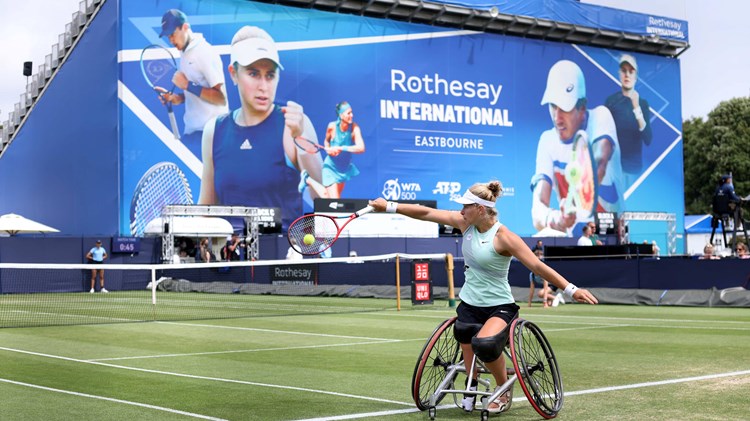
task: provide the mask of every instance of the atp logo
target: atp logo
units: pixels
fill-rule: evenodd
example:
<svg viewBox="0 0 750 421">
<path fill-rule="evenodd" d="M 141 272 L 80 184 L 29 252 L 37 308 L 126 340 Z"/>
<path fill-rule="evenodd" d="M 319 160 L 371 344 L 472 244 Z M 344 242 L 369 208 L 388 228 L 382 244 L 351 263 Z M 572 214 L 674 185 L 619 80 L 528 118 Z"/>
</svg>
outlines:
<svg viewBox="0 0 750 421">
<path fill-rule="evenodd" d="M 435 194 L 448 195 L 451 201 L 455 200 L 458 197 L 460 197 L 461 183 L 453 181 L 438 181 L 435 186 L 432 192 Z"/>
<path fill-rule="evenodd" d="M 399 182 L 399 179 L 389 179 L 384 184 L 382 194 L 385 199 L 394 201 L 399 199 L 404 200 L 415 200 L 418 192 L 422 191 L 419 183 L 409 182 Z"/>
</svg>

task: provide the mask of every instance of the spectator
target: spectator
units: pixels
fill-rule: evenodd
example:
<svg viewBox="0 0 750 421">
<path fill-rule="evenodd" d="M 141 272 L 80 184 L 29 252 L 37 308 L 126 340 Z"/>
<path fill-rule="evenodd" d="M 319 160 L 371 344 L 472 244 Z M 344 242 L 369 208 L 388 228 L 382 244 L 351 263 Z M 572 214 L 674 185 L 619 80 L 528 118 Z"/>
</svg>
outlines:
<svg viewBox="0 0 750 421">
<path fill-rule="evenodd" d="M 242 260 L 242 246 L 238 234 L 234 233 L 231 236 L 230 240 L 228 240 L 225 247 L 224 260 L 231 261 L 237 261 Z"/>
<path fill-rule="evenodd" d="M 297 252 L 294 247 L 295 246 L 297 245 L 296 239 L 292 238 L 291 237 L 291 242 L 290 246 L 287 251 L 286 256 L 286 260 L 301 260 L 304 258 L 303 255 Z"/>
<path fill-rule="evenodd" d="M 592 245 L 603 245 L 603 243 L 599 238 L 599 237 L 596 233 L 596 224 L 594 221 L 590 221 L 588 224 L 590 228 L 591 234 L 590 238 L 592 242 Z"/>
<path fill-rule="evenodd" d="M 592 246 L 593 244 L 592 240 L 591 239 L 591 229 L 590 225 L 587 224 L 583 226 L 582 231 L 582 235 L 578 240 L 577 245 L 580 246 Z"/>
<path fill-rule="evenodd" d="M 750 253 L 748 253 L 748 246 L 744 243 L 739 242 L 738 244 L 737 242 L 736 249 L 737 257 L 741 259 L 750 259 Z"/>
<path fill-rule="evenodd" d="M 552 306 L 554 300 L 553 291 L 548 282 L 539 275 L 531 271 L 529 275 L 530 283 L 530 288 L 528 306 L 532 308 L 532 302 L 534 295 L 536 285 L 541 288 L 538 292 L 538 296 L 542 299 L 544 309 Z M 542 249 L 535 246 L 534 253 L 541 260 L 543 260 L 543 253 Z M 554 291 L 558 288 L 554 287 Z"/>
<path fill-rule="evenodd" d="M 720 259 L 720 257 L 714 254 L 714 246 L 709 243 L 704 246 L 703 253 L 704 254 L 700 256 L 699 259 L 712 260 L 716 260 Z"/>
<path fill-rule="evenodd" d="M 211 246 L 208 238 L 203 238 L 200 242 L 198 256 L 197 260 L 202 261 L 207 263 L 212 262 L 216 260 L 216 258 L 211 249 Z"/>
</svg>

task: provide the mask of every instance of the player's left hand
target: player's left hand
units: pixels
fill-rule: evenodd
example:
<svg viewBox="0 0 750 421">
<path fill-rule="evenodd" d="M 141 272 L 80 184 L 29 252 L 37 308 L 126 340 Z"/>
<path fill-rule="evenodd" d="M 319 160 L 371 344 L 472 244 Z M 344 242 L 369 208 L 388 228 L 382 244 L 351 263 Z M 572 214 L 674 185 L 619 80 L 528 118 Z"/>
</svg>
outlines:
<svg viewBox="0 0 750 421">
<path fill-rule="evenodd" d="M 285 126 L 289 128 L 293 138 L 299 137 L 303 134 L 304 126 L 304 114 L 302 106 L 292 101 L 288 101 L 286 106 L 282 107 L 282 112 L 284 113 L 285 121 Z"/>
<path fill-rule="evenodd" d="M 639 94 L 637 90 L 635 89 L 631 89 L 629 95 L 630 100 L 631 98 L 632 105 L 634 109 L 638 107 L 639 105 Z"/>
<path fill-rule="evenodd" d="M 598 299 L 586 289 L 579 288 L 573 293 L 573 297 L 578 303 L 594 304 L 598 304 Z"/>
</svg>

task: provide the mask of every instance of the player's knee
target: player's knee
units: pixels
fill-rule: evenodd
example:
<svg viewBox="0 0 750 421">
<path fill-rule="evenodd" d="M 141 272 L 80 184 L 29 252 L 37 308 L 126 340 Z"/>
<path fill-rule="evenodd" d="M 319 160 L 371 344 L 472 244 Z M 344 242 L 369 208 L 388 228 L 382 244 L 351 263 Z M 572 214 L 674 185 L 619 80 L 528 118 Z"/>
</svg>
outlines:
<svg viewBox="0 0 750 421">
<path fill-rule="evenodd" d="M 505 329 L 494 336 L 484 337 L 473 337 L 471 341 L 472 348 L 476 356 L 485 363 L 490 363 L 498 359 L 502 354 L 503 349 L 508 339 L 508 333 L 507 329 Z"/>
<path fill-rule="evenodd" d="M 469 323 L 463 322 L 456 320 L 454 327 L 454 336 L 459 343 L 468 344 L 472 342 L 472 338 L 480 331 L 483 325 L 481 324 Z"/>
</svg>

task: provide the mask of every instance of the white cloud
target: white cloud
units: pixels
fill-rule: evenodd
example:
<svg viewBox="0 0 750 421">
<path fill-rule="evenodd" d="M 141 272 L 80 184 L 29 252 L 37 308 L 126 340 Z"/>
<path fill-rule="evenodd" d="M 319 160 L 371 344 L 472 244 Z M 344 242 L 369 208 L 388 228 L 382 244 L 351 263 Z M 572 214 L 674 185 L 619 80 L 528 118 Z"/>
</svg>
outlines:
<svg viewBox="0 0 750 421">
<path fill-rule="evenodd" d="M 51 52 L 52 45 L 57 43 L 59 34 L 64 32 L 65 24 L 71 21 L 73 13 L 79 10 L 79 0 L 29 0 L 25 1 L 9 0 L 0 0 L 0 39 L 3 45 L 3 58 L 0 62 L 0 122 L 6 120 L 15 103 L 19 102 L 20 95 L 25 91 L 26 78 L 22 75 L 24 61 L 33 61 L 34 74 L 44 61 L 45 56 Z"/>
</svg>

